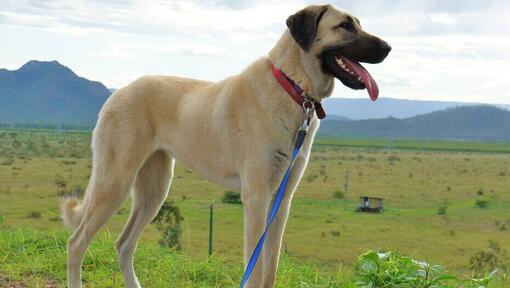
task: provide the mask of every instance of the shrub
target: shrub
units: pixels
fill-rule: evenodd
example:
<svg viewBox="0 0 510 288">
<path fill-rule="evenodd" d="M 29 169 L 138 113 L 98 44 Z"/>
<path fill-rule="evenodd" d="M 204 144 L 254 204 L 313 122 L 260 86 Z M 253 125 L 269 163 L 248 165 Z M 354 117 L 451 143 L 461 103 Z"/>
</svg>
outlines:
<svg viewBox="0 0 510 288">
<path fill-rule="evenodd" d="M 318 179 L 318 175 L 313 173 L 312 173 L 306 177 L 306 181 L 309 183 L 313 182 L 317 177 Z"/>
<path fill-rule="evenodd" d="M 472 288 L 482 288 L 489 284 L 493 274 L 481 279 L 458 279 L 454 276 L 447 273 L 445 269 L 439 265 L 430 265 L 429 263 L 420 261 L 392 252 L 381 253 L 373 251 L 369 251 L 360 256 L 358 261 L 355 266 L 354 278 L 356 285 L 355 287 L 362 288 L 391 287 L 420 288 L 451 288 L 455 287 Z"/>
<path fill-rule="evenodd" d="M 179 208 L 172 202 L 165 202 L 160 209 L 157 215 L 152 222 L 156 225 L 157 229 L 161 232 L 162 236 L 158 243 L 163 247 L 172 248 L 179 251 L 182 249 L 181 240 L 182 230 L 181 223 L 184 219 L 181 213 Z"/>
<path fill-rule="evenodd" d="M 55 180 L 55 185 L 59 188 L 65 188 L 67 186 L 67 182 L 59 175 L 57 175 L 57 178 Z"/>
<path fill-rule="evenodd" d="M 480 209 L 484 209 L 488 208 L 489 202 L 488 200 L 476 200 L 475 205 L 475 207 Z"/>
<path fill-rule="evenodd" d="M 229 191 L 225 191 L 223 196 L 222 201 L 223 203 L 232 204 L 242 204 L 241 198 L 241 194 L 239 192 Z"/>
<path fill-rule="evenodd" d="M 0 215 L 0 225 L 3 224 L 4 220 L 4 217 L 1 213 Z"/>
<path fill-rule="evenodd" d="M 65 189 L 65 188 L 67 184 L 65 184 L 62 188 L 61 186 L 62 189 L 58 191 L 58 196 L 60 197 L 67 196 L 71 196 L 79 198 L 81 198 L 83 197 L 85 192 L 83 188 L 79 185 L 77 185 L 72 188 Z"/>
<path fill-rule="evenodd" d="M 473 270 L 477 275 L 482 275 L 491 271 L 495 270 L 500 269 L 504 271 L 510 272 L 510 260 L 509 255 L 507 250 L 502 249 L 499 243 L 493 240 L 489 240 L 488 247 L 474 254 L 470 259 L 469 268 Z"/>
<path fill-rule="evenodd" d="M 394 161 L 399 161 L 401 160 L 400 157 L 399 157 L 395 155 L 391 155 L 387 157 L 387 161 L 393 162 Z"/>
<path fill-rule="evenodd" d="M 339 190 L 337 190 L 333 192 L 333 198 L 340 199 L 344 199 L 345 195 L 344 195 L 343 191 Z"/>
<path fill-rule="evenodd" d="M 1 163 L 1 165 L 5 166 L 9 166 L 13 164 L 14 160 L 13 158 L 8 158 L 4 159 Z"/>
<path fill-rule="evenodd" d="M 444 201 L 438 208 L 437 214 L 440 215 L 446 215 L 447 213 L 447 211 L 449 204 L 447 201 Z"/>
<path fill-rule="evenodd" d="M 30 218 L 38 219 L 41 218 L 41 212 L 37 211 L 33 211 L 29 213 L 27 217 Z"/>
</svg>

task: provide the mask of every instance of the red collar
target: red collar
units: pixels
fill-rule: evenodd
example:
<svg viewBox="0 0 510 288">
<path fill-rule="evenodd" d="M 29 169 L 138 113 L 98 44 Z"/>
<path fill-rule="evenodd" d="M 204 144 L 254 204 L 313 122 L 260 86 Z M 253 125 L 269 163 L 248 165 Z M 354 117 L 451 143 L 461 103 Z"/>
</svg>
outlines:
<svg viewBox="0 0 510 288">
<path fill-rule="evenodd" d="M 303 90 L 300 86 L 290 79 L 280 70 L 275 67 L 274 64 L 271 64 L 273 74 L 281 86 L 291 97 L 297 104 L 304 108 L 311 108 L 315 107 L 315 111 L 319 119 L 323 119 L 326 115 L 321 103 L 309 97 L 305 94 Z"/>
</svg>

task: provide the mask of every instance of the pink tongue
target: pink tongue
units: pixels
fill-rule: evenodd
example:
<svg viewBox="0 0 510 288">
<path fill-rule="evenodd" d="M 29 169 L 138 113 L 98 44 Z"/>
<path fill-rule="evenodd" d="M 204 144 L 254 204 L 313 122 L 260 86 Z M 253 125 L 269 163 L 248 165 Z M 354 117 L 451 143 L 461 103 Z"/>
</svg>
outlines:
<svg viewBox="0 0 510 288">
<path fill-rule="evenodd" d="M 352 61 L 344 57 L 340 57 L 346 66 L 348 68 L 356 74 L 361 77 L 364 83 L 370 97 L 372 101 L 373 101 L 377 100 L 379 93 L 379 89 L 376 82 L 375 81 L 365 68 L 360 64 L 358 62 Z"/>
</svg>

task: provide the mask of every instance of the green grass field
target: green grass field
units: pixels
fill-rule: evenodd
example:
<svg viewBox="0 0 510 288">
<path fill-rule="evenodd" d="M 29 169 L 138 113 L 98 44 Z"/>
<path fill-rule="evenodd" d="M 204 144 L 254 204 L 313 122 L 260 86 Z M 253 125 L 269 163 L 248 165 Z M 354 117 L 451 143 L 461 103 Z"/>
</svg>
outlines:
<svg viewBox="0 0 510 288">
<path fill-rule="evenodd" d="M 498 243 L 507 251 L 510 245 L 510 143 L 425 142 L 408 140 L 351 140 L 319 139 L 314 147 L 309 166 L 296 193 L 284 240 L 289 270 L 296 263 L 296 271 L 318 271 L 322 279 L 342 278 L 351 271 L 359 255 L 370 249 L 398 251 L 414 258 L 444 265 L 451 272 L 460 277 L 471 274 L 469 267 L 470 257 L 487 248 L 490 239 Z M 5 241 L 19 229 L 40 230 L 47 235 L 58 234 L 63 239 L 66 234 L 59 219 L 59 192 L 85 189 L 90 172 L 90 132 L 68 132 L 0 130 L 0 213 L 4 220 L 0 227 Z M 177 256 L 171 255 L 158 263 L 163 271 L 174 260 L 188 263 L 190 269 L 210 269 L 218 280 L 211 286 L 190 280 L 197 287 L 224 287 L 238 281 L 241 271 L 242 235 L 242 206 L 220 203 L 225 189 L 206 181 L 181 165 L 177 165 L 176 173 L 168 200 L 180 207 L 185 219 L 182 241 L 184 251 Z M 214 256 L 227 266 L 228 273 L 207 268 L 208 206 L 212 202 L 215 206 Z M 367 215 L 353 212 L 361 195 L 371 195 L 385 198 L 385 213 L 378 215 Z M 153 258 L 137 260 L 141 270 L 147 261 L 157 262 L 159 233 L 152 224 L 143 235 L 140 243 Z M 114 239 L 129 215 L 129 200 L 108 224 L 103 234 Z M 111 265 L 100 273 L 114 269 L 116 274 L 107 279 L 119 279 L 113 245 L 108 253 L 92 252 L 89 256 L 102 265 Z M 347 210 L 344 206 L 344 199 L 337 199 L 333 195 L 342 188 L 346 171 L 350 172 Z M 60 282 L 65 271 L 62 262 L 48 273 L 48 278 Z M 5 271 L 0 266 L 0 278 L 19 276 L 23 269 Z M 278 286 L 283 287 L 343 287 L 334 285 L 317 286 L 311 282 L 306 286 Z M 280 271 L 279 278 L 298 276 Z M 510 282 L 502 280 L 500 287 L 510 287 Z M 95 264 L 91 264 L 88 275 L 94 274 Z M 476 207 L 477 202 L 489 205 L 484 208 Z M 143 258 L 144 252 L 139 252 L 138 258 Z M 8 267 L 17 267 L 16 263 L 10 263 Z"/>
</svg>

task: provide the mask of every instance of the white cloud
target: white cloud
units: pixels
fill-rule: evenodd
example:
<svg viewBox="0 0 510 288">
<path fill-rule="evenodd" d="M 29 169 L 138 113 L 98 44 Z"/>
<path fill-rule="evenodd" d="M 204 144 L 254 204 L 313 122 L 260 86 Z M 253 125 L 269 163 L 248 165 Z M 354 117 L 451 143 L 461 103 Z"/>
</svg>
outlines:
<svg viewBox="0 0 510 288">
<path fill-rule="evenodd" d="M 201 1 L 84 0 L 66 1 L 9 0 L 0 2 L 0 31 L 10 44 L 0 46 L 0 66 L 20 65 L 31 59 L 57 59 L 82 75 L 103 82 L 110 87 L 119 87 L 144 74 L 172 74 L 217 80 L 238 72 L 258 57 L 268 52 L 285 28 L 286 17 L 304 6 L 308 0 L 298 1 L 227 0 Z M 357 16 L 367 30 L 388 40 L 394 49 L 383 65 L 366 65 L 381 85 L 381 96 L 404 98 L 510 103 L 510 88 L 503 72 L 510 70 L 510 23 L 504 20 L 510 13 L 510 1 L 499 0 L 485 1 L 468 0 L 464 1 L 373 0 L 369 1 L 336 1 Z M 364 92 L 355 92 L 339 85 L 334 96 L 366 97 Z"/>
<path fill-rule="evenodd" d="M 430 21 L 431 22 L 433 23 L 446 24 L 446 25 L 453 24 L 457 23 L 457 19 L 452 15 L 447 13 L 439 13 L 437 14 L 433 14 L 429 15 Z"/>
</svg>

